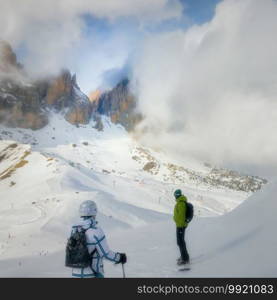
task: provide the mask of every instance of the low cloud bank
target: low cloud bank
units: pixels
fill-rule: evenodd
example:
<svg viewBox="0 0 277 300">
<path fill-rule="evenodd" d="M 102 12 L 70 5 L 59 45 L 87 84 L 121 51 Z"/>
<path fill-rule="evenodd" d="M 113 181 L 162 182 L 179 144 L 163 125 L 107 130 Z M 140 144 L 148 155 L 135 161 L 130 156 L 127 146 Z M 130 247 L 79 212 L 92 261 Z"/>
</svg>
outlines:
<svg viewBox="0 0 277 300">
<path fill-rule="evenodd" d="M 140 99 L 140 111 L 145 115 L 145 119 L 138 129 L 138 133 L 145 133 L 140 137 L 144 143 L 170 152 L 181 157 L 191 156 L 201 160 L 235 168 L 248 172 L 254 172 L 264 175 L 274 173 L 277 166 L 277 62 L 276 58 L 277 48 L 277 1 L 269 0 L 247 0 L 243 1 L 233 0 L 225 0 L 218 5 L 214 16 L 211 21 L 200 26 L 194 26 L 185 31 L 149 35 L 134 66 L 133 82 Z"/>
</svg>

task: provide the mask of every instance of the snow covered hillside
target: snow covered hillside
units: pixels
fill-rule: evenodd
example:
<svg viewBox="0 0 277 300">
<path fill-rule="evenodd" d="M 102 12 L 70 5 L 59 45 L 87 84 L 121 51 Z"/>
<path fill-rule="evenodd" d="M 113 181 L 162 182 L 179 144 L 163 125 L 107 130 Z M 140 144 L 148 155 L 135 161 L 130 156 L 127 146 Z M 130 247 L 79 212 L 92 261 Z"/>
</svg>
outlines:
<svg viewBox="0 0 277 300">
<path fill-rule="evenodd" d="M 110 245 L 113 250 L 127 253 L 128 261 L 126 268 L 127 276 L 137 277 L 216 276 L 277 276 L 277 266 L 272 255 L 276 252 L 277 242 L 273 231 L 275 223 L 273 213 L 277 209 L 271 193 L 277 188 L 272 184 L 264 187 L 249 198 L 252 189 L 257 190 L 265 183 L 262 179 L 214 169 L 207 165 L 191 161 L 174 161 L 163 154 L 144 148 L 131 138 L 122 127 L 113 125 L 106 119 L 104 131 L 100 132 L 93 128 L 93 123 L 77 127 L 68 123 L 59 115 L 53 115 L 49 125 L 38 131 L 0 127 L 0 277 L 30 276 L 51 277 L 70 276 L 70 270 L 64 267 L 64 253 L 66 238 L 72 223 L 76 221 L 79 204 L 84 200 L 91 199 L 97 203 L 100 212 L 98 219 L 106 233 Z M 172 220 L 172 211 L 175 203 L 172 194 L 177 187 L 181 188 L 195 206 L 196 216 L 188 230 L 188 246 L 192 260 L 192 271 L 185 273 L 176 272 L 176 258 L 178 254 L 175 238 L 175 229 Z M 106 262 L 105 269 L 107 277 L 121 277 L 121 268 Z"/>
</svg>

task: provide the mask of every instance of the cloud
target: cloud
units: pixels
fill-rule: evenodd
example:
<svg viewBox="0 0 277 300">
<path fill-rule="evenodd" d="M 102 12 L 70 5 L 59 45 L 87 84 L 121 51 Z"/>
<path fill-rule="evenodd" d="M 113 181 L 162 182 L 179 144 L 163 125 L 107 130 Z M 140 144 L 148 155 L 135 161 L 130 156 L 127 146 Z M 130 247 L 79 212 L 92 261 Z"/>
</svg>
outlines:
<svg viewBox="0 0 277 300">
<path fill-rule="evenodd" d="M 131 71 L 130 66 L 127 62 L 122 68 L 116 68 L 110 69 L 102 74 L 103 81 L 102 79 L 103 84 L 100 88 L 103 90 L 106 90 L 114 88 L 119 82 L 127 78 L 130 78 L 131 74 Z"/>
<path fill-rule="evenodd" d="M 81 56 L 98 62 L 96 69 L 98 68 L 97 72 L 101 72 L 101 65 L 107 65 L 103 61 L 99 63 L 99 58 L 104 59 L 105 57 L 99 55 L 99 46 L 96 50 L 96 59 L 92 58 L 94 50 L 97 45 L 95 41 L 99 40 L 100 33 L 94 32 L 94 35 L 87 35 L 87 28 L 86 17 L 90 16 L 93 18 L 104 19 L 112 24 L 116 25 L 117 20 L 121 18 L 128 18 L 137 22 L 139 26 L 144 26 L 153 22 L 160 22 L 172 18 L 178 18 L 182 12 L 182 8 L 179 2 L 176 0 L 169 1 L 165 0 L 152 0 L 150 6 L 148 0 L 139 0 L 135 1 L 123 0 L 107 0 L 103 1 L 95 0 L 23 0 L 0 0 L 0 26 L 1 28 L 0 39 L 10 42 L 15 49 L 19 49 L 21 57 L 26 68 L 35 76 L 55 73 L 64 67 L 68 67 L 74 70 L 80 70 L 81 77 L 89 76 L 91 70 L 85 68 L 86 64 L 80 58 Z M 115 46 L 115 43 L 121 42 L 118 38 L 114 38 L 102 44 L 103 48 Z M 112 63 L 110 68 L 117 67 L 120 58 L 115 57 L 116 63 Z M 81 63 L 85 69 L 81 71 L 79 66 Z M 121 56 L 124 51 L 118 51 Z M 116 43 L 117 49 L 121 46 Z M 115 51 L 114 56 L 118 53 Z"/>
<path fill-rule="evenodd" d="M 215 15 L 211 21 L 199 26 L 192 26 L 189 30 L 149 35 L 134 66 L 133 82 L 140 99 L 139 108 L 146 118 L 137 131 L 146 132 L 141 138 L 146 144 L 159 147 L 182 157 L 191 156 L 206 161 L 247 171 L 260 171 L 265 165 L 275 169 L 277 165 L 277 88 L 277 41 L 276 37 L 277 27 L 277 2 L 272 0 L 247 0 L 243 1 L 233 0 L 226 0 L 217 5 Z"/>
</svg>

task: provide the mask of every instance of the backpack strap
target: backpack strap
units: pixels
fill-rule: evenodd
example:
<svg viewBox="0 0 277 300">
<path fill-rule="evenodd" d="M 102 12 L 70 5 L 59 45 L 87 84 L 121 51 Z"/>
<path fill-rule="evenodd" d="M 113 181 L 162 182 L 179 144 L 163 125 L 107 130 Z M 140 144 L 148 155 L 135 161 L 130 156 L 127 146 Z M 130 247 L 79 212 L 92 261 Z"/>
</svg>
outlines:
<svg viewBox="0 0 277 300">
<path fill-rule="evenodd" d="M 97 250 L 96 247 L 95 248 L 90 254 L 91 258 L 92 258 L 94 254 Z M 92 226 L 92 223 L 89 228 L 86 229 L 82 228 L 86 231 L 85 232 L 90 229 L 94 229 L 95 227 Z"/>
</svg>

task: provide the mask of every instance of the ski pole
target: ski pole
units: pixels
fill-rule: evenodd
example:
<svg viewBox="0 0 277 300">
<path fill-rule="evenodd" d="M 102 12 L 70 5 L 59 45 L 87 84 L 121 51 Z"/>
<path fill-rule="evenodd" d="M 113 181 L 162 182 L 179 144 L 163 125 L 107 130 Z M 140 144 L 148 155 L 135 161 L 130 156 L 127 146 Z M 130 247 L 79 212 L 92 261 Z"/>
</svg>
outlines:
<svg viewBox="0 0 277 300">
<path fill-rule="evenodd" d="M 124 265 L 125 264 L 122 264 L 123 278 L 126 278 L 125 274 Z"/>
</svg>

